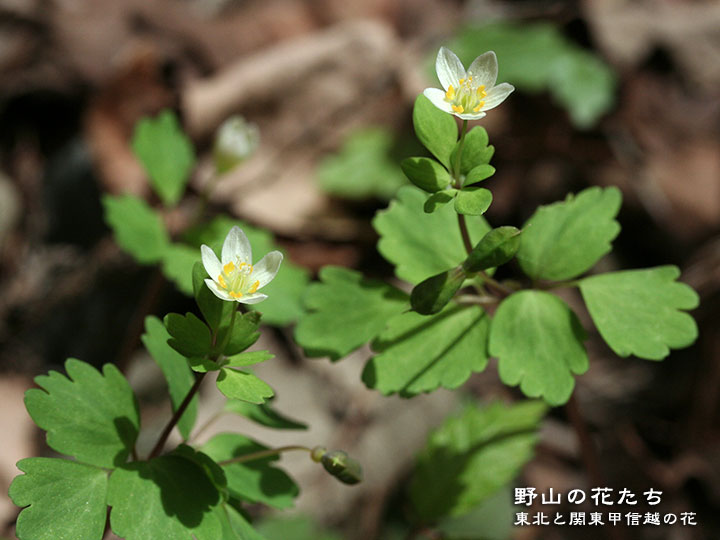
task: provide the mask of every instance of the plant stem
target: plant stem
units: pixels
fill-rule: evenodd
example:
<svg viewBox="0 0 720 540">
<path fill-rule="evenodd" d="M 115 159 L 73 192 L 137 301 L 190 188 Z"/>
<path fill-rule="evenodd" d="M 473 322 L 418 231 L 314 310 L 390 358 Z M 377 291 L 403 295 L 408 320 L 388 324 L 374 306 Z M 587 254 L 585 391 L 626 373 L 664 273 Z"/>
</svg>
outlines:
<svg viewBox="0 0 720 540">
<path fill-rule="evenodd" d="M 302 450 L 312 453 L 312 449 L 299 445 L 290 445 L 256 452 L 217 462 L 218 465 L 222 466 L 235 463 L 240 463 L 252 461 L 264 458 L 265 457 L 277 455 L 284 452 Z"/>
<path fill-rule="evenodd" d="M 190 402 L 197 392 L 204 378 L 207 374 L 207 372 L 196 375 L 196 380 L 186 396 L 165 427 L 158 440 L 148 457 L 148 460 L 157 456 L 164 446 L 171 432 L 189 405 Z"/>
<path fill-rule="evenodd" d="M 459 144 L 453 169 L 453 175 L 455 182 L 455 187 L 460 190 L 461 187 L 460 175 L 461 163 L 461 158 L 464 146 L 465 137 L 467 130 L 468 120 L 463 120 L 463 126 L 462 126 Z"/>
<path fill-rule="evenodd" d="M 197 392 L 207 372 L 196 375 L 196 381 L 190 389 L 184 399 L 171 418 L 161 434 L 157 442 L 150 453 L 147 459 L 152 459 L 160 453 L 173 429 L 189 405 L 190 402 Z M 238 305 L 235 301 L 228 329 L 219 352 L 216 357 L 211 360 L 218 361 L 230 338 L 238 309 Z"/>
<path fill-rule="evenodd" d="M 495 289 L 502 294 L 503 297 L 508 296 L 514 293 L 514 290 L 499 282 L 490 276 L 484 271 L 481 271 L 477 273 L 484 281 L 487 284 L 491 286 Z"/>
</svg>

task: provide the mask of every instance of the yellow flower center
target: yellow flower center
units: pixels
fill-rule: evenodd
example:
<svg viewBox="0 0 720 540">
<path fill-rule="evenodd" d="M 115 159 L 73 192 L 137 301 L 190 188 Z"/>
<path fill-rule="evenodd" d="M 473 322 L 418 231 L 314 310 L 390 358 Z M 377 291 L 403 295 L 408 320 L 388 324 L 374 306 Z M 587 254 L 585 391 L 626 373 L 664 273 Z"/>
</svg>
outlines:
<svg viewBox="0 0 720 540">
<path fill-rule="evenodd" d="M 218 275 L 216 280 L 220 287 L 226 291 L 231 298 L 238 299 L 248 294 L 252 294 L 256 292 L 259 286 L 259 280 L 252 282 L 251 277 L 254 269 L 252 264 L 238 261 L 236 265 L 232 260 L 224 265 L 222 273 Z"/>
<path fill-rule="evenodd" d="M 445 101 L 451 104 L 453 111 L 460 114 L 469 112 L 476 113 L 480 112 L 485 103 L 484 99 L 487 95 L 484 85 L 477 85 L 473 83 L 473 77 L 471 76 L 466 79 L 460 79 L 458 87 L 449 86 L 445 95 Z"/>
</svg>

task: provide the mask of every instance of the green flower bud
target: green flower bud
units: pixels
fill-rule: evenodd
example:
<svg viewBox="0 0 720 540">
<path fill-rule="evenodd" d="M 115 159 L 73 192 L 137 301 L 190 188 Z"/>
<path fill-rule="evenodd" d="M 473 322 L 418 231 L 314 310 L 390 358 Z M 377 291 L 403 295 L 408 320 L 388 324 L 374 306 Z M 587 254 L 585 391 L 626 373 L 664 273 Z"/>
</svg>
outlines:
<svg viewBox="0 0 720 540">
<path fill-rule="evenodd" d="M 259 131 L 255 125 L 247 122 L 243 117 L 235 115 L 229 118 L 221 125 L 217 133 L 214 148 L 214 160 L 217 173 L 223 174 L 231 170 L 244 161 L 254 153 L 259 144 Z"/>
<path fill-rule="evenodd" d="M 342 482 L 349 485 L 353 485 L 362 481 L 363 475 L 361 465 L 355 460 L 349 457 L 347 453 L 340 450 L 328 452 L 322 447 L 317 447 L 313 449 L 312 458 L 316 461 L 316 451 L 324 450 L 320 460 L 325 470 Z"/>
<path fill-rule="evenodd" d="M 508 226 L 503 226 L 492 230 L 487 233 L 474 248 L 466 260 L 463 264 L 463 268 L 468 272 L 477 272 L 504 264 L 511 260 L 520 247 L 521 231 L 514 227 Z"/>
<path fill-rule="evenodd" d="M 437 313 L 444 308 L 447 303 L 451 300 L 466 278 L 466 274 L 462 267 L 458 267 L 451 270 L 446 271 L 429 278 L 420 283 L 413 289 L 410 299 L 412 309 L 418 313 L 425 315 L 429 315 Z"/>
</svg>

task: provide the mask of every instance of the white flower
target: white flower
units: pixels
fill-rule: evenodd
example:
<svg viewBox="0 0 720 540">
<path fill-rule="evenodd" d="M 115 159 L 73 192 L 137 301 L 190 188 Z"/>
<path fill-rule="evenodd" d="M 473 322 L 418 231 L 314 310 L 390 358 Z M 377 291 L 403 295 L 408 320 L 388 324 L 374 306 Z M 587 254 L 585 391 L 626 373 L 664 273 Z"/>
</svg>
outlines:
<svg viewBox="0 0 720 540">
<path fill-rule="evenodd" d="M 226 120 L 220 127 L 217 134 L 214 147 L 214 158 L 217 172 L 223 174 L 231 170 L 251 156 L 258 147 L 260 138 L 257 126 L 247 122 L 242 116 L 236 115 Z"/>
<path fill-rule="evenodd" d="M 248 304 L 254 304 L 266 299 L 267 295 L 256 292 L 261 288 L 271 282 L 276 275 L 283 258 L 282 254 L 278 251 L 272 251 L 263 257 L 256 265 L 252 266 L 252 256 L 251 247 L 247 237 L 239 227 L 234 226 L 229 232 L 223 244 L 221 262 L 210 247 L 206 245 L 201 245 L 202 264 L 212 279 L 205 279 L 205 283 L 214 294 L 223 300 L 232 301 Z"/>
<path fill-rule="evenodd" d="M 423 93 L 437 108 L 466 120 L 475 120 L 484 117 L 486 111 L 495 107 L 502 103 L 515 88 L 506 82 L 495 86 L 498 70 L 497 57 L 493 51 L 486 52 L 474 60 L 467 71 L 454 53 L 442 46 L 438 53 L 436 61 L 436 72 L 444 91 L 436 88 L 426 88 Z"/>
</svg>

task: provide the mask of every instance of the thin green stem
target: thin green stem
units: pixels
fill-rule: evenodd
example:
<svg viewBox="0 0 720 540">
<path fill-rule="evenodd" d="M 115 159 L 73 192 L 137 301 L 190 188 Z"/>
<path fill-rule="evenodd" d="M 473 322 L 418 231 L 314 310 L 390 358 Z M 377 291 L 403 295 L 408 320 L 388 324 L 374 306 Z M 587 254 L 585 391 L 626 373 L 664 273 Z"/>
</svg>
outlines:
<svg viewBox="0 0 720 540">
<path fill-rule="evenodd" d="M 218 174 L 214 173 L 203 188 L 200 194 L 200 200 L 199 200 L 192 218 L 191 224 L 199 223 L 207 208 L 210 196 L 219 178 Z"/>
<path fill-rule="evenodd" d="M 271 456 L 278 455 L 284 452 L 291 451 L 296 451 L 300 450 L 312 453 L 312 449 L 299 445 L 288 445 L 290 446 L 285 446 L 256 452 L 217 462 L 218 465 L 222 466 L 230 464 L 247 462 L 256 460 Z"/>
<path fill-rule="evenodd" d="M 155 445 L 149 455 L 147 460 L 154 458 L 160 453 L 173 429 L 180 419 L 189 405 L 192 399 L 198 391 L 203 380 L 207 373 L 201 373 L 196 376 L 195 382 L 188 392 L 184 399 L 173 415 L 164 429 Z"/>
<path fill-rule="evenodd" d="M 196 374 L 196 381 L 190 389 L 180 405 L 175 412 L 163 430 L 158 440 L 148 456 L 148 460 L 156 457 L 162 450 L 173 429 L 180 419 L 189 405 L 192 399 L 198 391 L 201 384 L 208 372 Z M 238 304 L 234 302 L 233 310 L 227 332 L 224 337 L 223 342 L 218 354 L 212 360 L 217 361 L 228 343 L 230 338 L 238 309 Z"/>
<path fill-rule="evenodd" d="M 467 131 L 468 120 L 463 120 L 459 144 L 453 169 L 453 174 L 455 182 L 455 186 L 458 190 L 462 187 L 460 178 L 461 166 L 461 158 L 464 146 L 465 138 Z"/>
<path fill-rule="evenodd" d="M 483 279 L 486 284 L 494 288 L 504 296 L 508 296 L 514 293 L 515 291 L 509 287 L 499 282 L 490 276 L 484 271 L 478 272 L 479 276 Z"/>
</svg>

